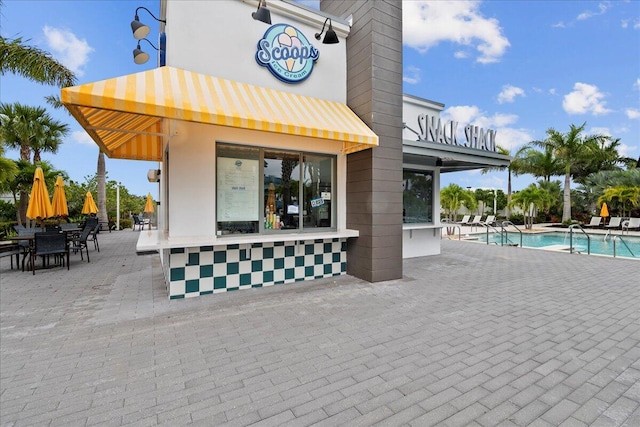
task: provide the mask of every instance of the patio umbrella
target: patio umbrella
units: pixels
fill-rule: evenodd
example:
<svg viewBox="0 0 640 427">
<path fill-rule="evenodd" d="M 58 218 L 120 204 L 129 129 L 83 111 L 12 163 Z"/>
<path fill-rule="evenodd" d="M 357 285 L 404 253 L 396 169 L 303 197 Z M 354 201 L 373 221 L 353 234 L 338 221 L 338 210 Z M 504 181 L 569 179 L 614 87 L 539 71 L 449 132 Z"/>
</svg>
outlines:
<svg viewBox="0 0 640 427">
<path fill-rule="evenodd" d="M 64 182 L 62 176 L 58 176 L 56 180 L 55 187 L 53 195 L 52 203 L 53 211 L 53 216 L 59 217 L 64 216 L 68 216 L 68 209 L 65 191 L 64 188 Z"/>
<path fill-rule="evenodd" d="M 606 223 L 606 217 L 610 216 L 609 215 L 608 208 L 606 203 L 607 202 L 603 203 L 601 208 L 600 215 L 605 221 L 605 225 Z"/>
<path fill-rule="evenodd" d="M 42 169 L 37 167 L 34 174 L 33 184 L 26 214 L 29 219 L 45 219 L 53 216 L 53 209 L 51 204 Z"/>
<path fill-rule="evenodd" d="M 95 203 L 91 192 L 87 192 L 86 195 L 84 204 L 81 213 L 84 214 L 96 214 L 98 211 L 97 207 Z"/>
<path fill-rule="evenodd" d="M 152 197 L 150 193 L 148 193 L 144 210 L 145 213 L 153 213 L 154 211 L 154 205 Z"/>
</svg>

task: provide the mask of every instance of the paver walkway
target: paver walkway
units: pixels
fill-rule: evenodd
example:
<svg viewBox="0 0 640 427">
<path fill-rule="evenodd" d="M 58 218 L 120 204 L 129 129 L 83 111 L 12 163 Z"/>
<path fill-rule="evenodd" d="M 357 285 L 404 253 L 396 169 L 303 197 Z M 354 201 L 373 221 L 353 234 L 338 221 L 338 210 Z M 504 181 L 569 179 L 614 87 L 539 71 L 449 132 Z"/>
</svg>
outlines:
<svg viewBox="0 0 640 427">
<path fill-rule="evenodd" d="M 373 284 L 348 276 L 174 301 L 166 299 L 158 255 L 136 256 L 134 247 L 139 230 L 99 234 L 101 253 L 91 250 L 91 264 L 72 254 L 71 268 L 25 273 L 9 269 L 9 259 L 0 259 L 0 426 L 186 425 L 333 426 L 405 425 L 488 426 L 640 426 L 640 262 L 634 261 L 442 240 L 443 255 L 404 261 L 404 279 Z"/>
</svg>

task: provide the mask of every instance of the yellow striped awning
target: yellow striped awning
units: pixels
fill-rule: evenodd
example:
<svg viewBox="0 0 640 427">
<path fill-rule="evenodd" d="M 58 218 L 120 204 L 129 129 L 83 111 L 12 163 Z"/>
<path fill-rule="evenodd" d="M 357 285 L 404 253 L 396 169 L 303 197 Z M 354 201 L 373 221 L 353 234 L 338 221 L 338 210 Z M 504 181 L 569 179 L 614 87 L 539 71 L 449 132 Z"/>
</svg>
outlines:
<svg viewBox="0 0 640 427">
<path fill-rule="evenodd" d="M 61 94 L 62 102 L 105 153 L 111 158 L 162 161 L 163 139 L 166 135 L 167 126 L 163 126 L 163 119 L 171 119 L 339 141 L 343 142 L 343 153 L 351 153 L 378 145 L 378 136 L 345 104 L 247 84 L 170 67 L 161 67 L 152 70 L 62 89 Z"/>
</svg>

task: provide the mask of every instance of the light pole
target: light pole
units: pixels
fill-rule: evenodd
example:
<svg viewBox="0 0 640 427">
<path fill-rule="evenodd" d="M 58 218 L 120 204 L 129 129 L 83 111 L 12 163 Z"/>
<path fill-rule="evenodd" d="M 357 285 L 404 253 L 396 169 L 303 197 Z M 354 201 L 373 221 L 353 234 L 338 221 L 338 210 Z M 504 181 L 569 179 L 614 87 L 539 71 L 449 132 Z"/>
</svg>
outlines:
<svg viewBox="0 0 640 427">
<path fill-rule="evenodd" d="M 497 189 L 493 188 L 494 195 L 493 212 L 494 215 L 497 215 Z"/>
<path fill-rule="evenodd" d="M 116 230 L 120 231 L 120 182 L 116 183 L 116 211 L 117 209 L 116 216 Z"/>
</svg>

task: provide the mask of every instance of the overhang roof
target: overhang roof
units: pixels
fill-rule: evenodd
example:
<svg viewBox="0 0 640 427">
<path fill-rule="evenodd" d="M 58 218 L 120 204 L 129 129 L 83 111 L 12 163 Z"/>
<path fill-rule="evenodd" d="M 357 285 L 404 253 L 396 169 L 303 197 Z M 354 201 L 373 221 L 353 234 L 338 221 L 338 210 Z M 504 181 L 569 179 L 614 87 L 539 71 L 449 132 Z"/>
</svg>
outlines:
<svg viewBox="0 0 640 427">
<path fill-rule="evenodd" d="M 105 153 L 111 158 L 162 161 L 164 138 L 168 137 L 168 127 L 163 124 L 164 119 L 178 120 L 338 141 L 342 142 L 345 155 L 379 145 L 377 135 L 345 104 L 247 84 L 171 67 L 161 67 L 156 69 L 62 89 L 61 94 L 62 102 Z"/>
</svg>

